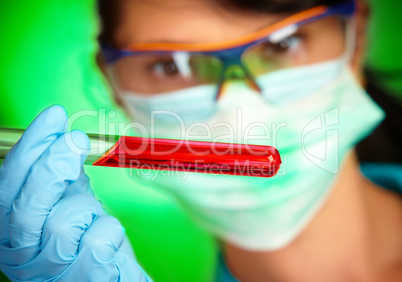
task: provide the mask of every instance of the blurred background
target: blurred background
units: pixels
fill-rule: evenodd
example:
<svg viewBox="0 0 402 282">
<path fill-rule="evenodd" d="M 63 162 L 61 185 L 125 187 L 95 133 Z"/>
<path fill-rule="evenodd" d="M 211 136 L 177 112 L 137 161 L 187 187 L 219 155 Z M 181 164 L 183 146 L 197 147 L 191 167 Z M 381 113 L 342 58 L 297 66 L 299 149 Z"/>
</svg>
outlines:
<svg viewBox="0 0 402 282">
<path fill-rule="evenodd" d="M 95 57 L 98 47 L 96 41 L 98 25 L 94 0 L 22 0 L 22 1 L 0 1 L 0 98 L 0 127 L 26 128 L 34 117 L 44 108 L 53 104 L 62 104 L 70 115 L 81 110 L 93 110 L 99 113 L 98 109 L 104 109 L 107 121 L 124 122 L 126 118 L 110 98 L 109 91 L 102 76 L 96 66 Z M 217 257 L 217 244 L 213 238 L 194 224 L 191 220 L 169 196 L 134 182 L 130 178 L 127 170 L 114 168 L 86 167 L 86 171 L 92 180 L 92 186 L 97 196 L 110 213 L 118 218 L 125 227 L 138 259 L 147 272 L 157 281 L 214 281 Z M 366 60 L 367 78 L 367 88 L 372 97 L 387 111 L 387 118 L 373 134 L 359 145 L 358 150 L 361 161 L 375 161 L 402 162 L 402 155 L 400 147 L 402 139 L 402 39 L 400 31 L 402 24 L 402 0 L 367 0 L 371 8 L 371 17 L 368 29 L 368 36 Z M 87 116 L 78 119 L 73 126 L 90 134 L 105 131 L 99 124 L 98 116 Z M 0 272 L 0 281 L 8 281 Z M 372 153 L 374 147 L 377 154 Z"/>
</svg>

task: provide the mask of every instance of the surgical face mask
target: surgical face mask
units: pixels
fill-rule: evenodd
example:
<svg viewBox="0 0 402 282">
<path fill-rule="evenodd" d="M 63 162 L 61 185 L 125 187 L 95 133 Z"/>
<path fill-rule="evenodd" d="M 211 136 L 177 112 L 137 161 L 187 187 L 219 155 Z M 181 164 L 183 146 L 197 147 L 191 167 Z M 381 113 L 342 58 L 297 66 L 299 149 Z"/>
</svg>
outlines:
<svg viewBox="0 0 402 282">
<path fill-rule="evenodd" d="M 178 107 L 181 97 L 185 100 L 187 96 L 182 92 L 169 94 L 176 97 L 178 102 L 157 107 L 168 112 L 155 114 L 151 125 L 151 115 L 142 114 L 136 118 L 138 104 L 130 97 L 125 100 L 126 106 L 132 110 L 134 120 L 142 122 L 148 127 L 153 136 L 159 137 L 178 138 L 223 142 L 233 142 L 270 145 L 275 146 L 280 152 L 283 164 L 277 175 L 272 178 L 267 178 L 188 173 L 163 173 L 159 171 L 144 173 L 140 170 L 132 172 L 134 179 L 147 185 L 168 191 L 200 224 L 221 238 L 248 250 L 274 250 L 286 246 L 302 231 L 321 207 L 327 198 L 345 155 L 383 119 L 383 112 L 368 96 L 358 84 L 342 58 L 334 61 L 282 71 L 261 79 L 273 86 L 274 91 L 261 94 L 253 91 L 241 83 L 232 83 L 208 119 L 202 123 L 192 123 L 172 113 L 168 120 L 162 117 L 169 115 L 169 110 L 179 112 L 184 103 Z M 269 103 L 272 96 L 287 101 L 277 104 Z M 193 111 L 198 106 L 195 100 L 193 105 L 189 106 Z M 155 97 L 153 105 L 163 101 Z M 289 85 L 283 81 L 291 81 L 293 87 Z"/>
</svg>

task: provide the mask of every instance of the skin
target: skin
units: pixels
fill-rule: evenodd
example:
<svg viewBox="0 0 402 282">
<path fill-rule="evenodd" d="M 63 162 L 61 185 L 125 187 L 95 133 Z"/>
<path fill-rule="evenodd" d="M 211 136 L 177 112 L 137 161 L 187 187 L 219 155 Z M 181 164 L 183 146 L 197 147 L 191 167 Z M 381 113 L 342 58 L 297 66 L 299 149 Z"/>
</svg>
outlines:
<svg viewBox="0 0 402 282">
<path fill-rule="evenodd" d="M 402 233 L 402 202 L 400 196 L 377 186 L 361 175 L 355 155 L 351 153 L 345 160 L 336 182 L 332 195 L 321 210 L 297 238 L 287 246 L 277 251 L 261 252 L 248 251 L 223 241 L 224 255 L 231 271 L 242 281 L 402 281 L 402 241 L 400 237 Z M 284 17 L 285 15 L 238 11 L 230 9 L 226 10 L 209 1 L 185 0 L 151 0 L 147 1 L 134 0 L 120 2 L 120 21 L 113 39 L 116 46 L 121 48 L 133 43 L 156 42 L 175 42 L 198 43 L 219 42 L 238 38 L 260 29 Z M 325 48 L 317 43 L 312 50 L 311 62 L 335 57 L 343 52 L 343 39 L 333 19 L 324 19 L 317 25 L 311 25 L 310 33 L 315 34 L 320 32 L 330 40 L 331 44 Z M 356 48 L 351 64 L 357 78 L 362 80 L 361 69 L 361 60 L 364 49 L 364 28 L 367 15 L 367 8 L 363 2 L 358 2 Z"/>
</svg>

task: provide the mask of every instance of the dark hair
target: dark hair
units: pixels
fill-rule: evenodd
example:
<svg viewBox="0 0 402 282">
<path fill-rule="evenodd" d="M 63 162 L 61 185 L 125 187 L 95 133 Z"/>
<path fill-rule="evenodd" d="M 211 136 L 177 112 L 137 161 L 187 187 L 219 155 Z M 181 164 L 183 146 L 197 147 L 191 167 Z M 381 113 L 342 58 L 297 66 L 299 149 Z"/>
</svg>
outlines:
<svg viewBox="0 0 402 282">
<path fill-rule="evenodd" d="M 100 32 L 98 36 L 98 41 L 103 44 L 112 45 L 113 39 L 113 34 L 115 29 L 118 24 L 118 19 L 120 0 L 98 0 L 97 3 L 98 13 L 100 24 Z"/>
<path fill-rule="evenodd" d="M 296 12 L 311 8 L 316 6 L 323 5 L 333 5 L 345 2 L 345 0 L 217 0 L 223 5 L 230 6 L 234 7 L 238 9 L 243 9 L 251 11 L 263 12 L 272 13 L 281 13 Z"/>
<path fill-rule="evenodd" d="M 254 11 L 261 13 L 274 13 L 297 12 L 320 5 L 332 5 L 344 2 L 346 0 L 211 0 L 223 7 L 231 9 Z M 114 31 L 118 23 L 119 6 L 121 1 L 117 0 L 98 0 L 98 12 L 101 25 L 101 30 L 98 39 L 100 43 L 113 45 L 113 40 L 112 40 Z"/>
</svg>

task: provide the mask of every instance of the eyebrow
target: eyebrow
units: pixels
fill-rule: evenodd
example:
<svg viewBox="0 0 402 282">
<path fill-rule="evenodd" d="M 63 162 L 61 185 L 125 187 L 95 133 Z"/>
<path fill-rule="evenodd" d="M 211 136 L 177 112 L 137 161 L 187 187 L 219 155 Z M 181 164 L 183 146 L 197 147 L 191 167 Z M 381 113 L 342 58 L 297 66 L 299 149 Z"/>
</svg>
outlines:
<svg viewBox="0 0 402 282">
<path fill-rule="evenodd" d="M 188 41 L 184 43 L 174 42 L 170 41 L 170 42 L 163 41 L 143 43 L 136 43 L 128 45 L 124 50 L 131 51 L 178 51 L 182 50 L 189 51 L 205 51 L 225 49 L 234 47 L 264 38 L 264 37 L 279 31 L 290 25 L 294 25 L 310 18 L 325 15 L 328 11 L 328 6 L 318 6 L 308 10 L 294 14 L 288 17 L 286 17 L 264 28 L 247 35 L 238 38 L 220 42 L 206 43 L 189 43 Z"/>
</svg>

